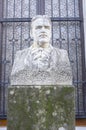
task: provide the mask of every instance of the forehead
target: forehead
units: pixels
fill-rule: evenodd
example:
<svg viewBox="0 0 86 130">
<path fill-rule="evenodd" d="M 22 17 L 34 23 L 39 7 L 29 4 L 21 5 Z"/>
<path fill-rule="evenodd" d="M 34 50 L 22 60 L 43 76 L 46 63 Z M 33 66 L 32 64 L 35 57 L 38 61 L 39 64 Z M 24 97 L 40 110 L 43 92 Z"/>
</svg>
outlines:
<svg viewBox="0 0 86 130">
<path fill-rule="evenodd" d="M 40 19 L 35 19 L 37 20 L 33 21 L 32 25 L 35 26 L 51 26 L 51 24 L 49 20 L 47 19 L 38 18 Z"/>
</svg>

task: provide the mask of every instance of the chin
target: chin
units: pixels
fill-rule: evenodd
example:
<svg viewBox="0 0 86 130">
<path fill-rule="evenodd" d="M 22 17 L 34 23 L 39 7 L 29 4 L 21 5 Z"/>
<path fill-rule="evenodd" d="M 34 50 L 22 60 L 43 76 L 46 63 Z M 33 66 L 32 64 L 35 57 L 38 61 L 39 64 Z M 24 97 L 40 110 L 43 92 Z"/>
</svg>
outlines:
<svg viewBox="0 0 86 130">
<path fill-rule="evenodd" d="M 43 41 L 45 40 L 41 41 L 38 43 L 40 47 L 41 46 L 42 46 L 46 44 L 47 43 L 49 43 L 49 41 L 45 41 L 47 40 Z"/>
<path fill-rule="evenodd" d="M 49 43 L 49 40 L 43 39 L 41 40 L 39 40 L 39 44 L 41 45 L 42 44 Z"/>
</svg>

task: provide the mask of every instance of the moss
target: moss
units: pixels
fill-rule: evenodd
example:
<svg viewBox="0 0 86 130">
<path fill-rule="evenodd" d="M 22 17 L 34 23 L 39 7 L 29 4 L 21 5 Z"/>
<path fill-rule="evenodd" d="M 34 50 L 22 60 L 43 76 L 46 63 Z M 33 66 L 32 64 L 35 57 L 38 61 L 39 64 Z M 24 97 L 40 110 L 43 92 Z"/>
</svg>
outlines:
<svg viewBox="0 0 86 130">
<path fill-rule="evenodd" d="M 16 130 L 34 130 L 34 128 L 42 130 L 51 130 L 53 126 L 54 127 L 58 128 L 63 126 L 65 122 L 68 126 L 69 126 L 70 130 L 73 130 L 74 122 L 74 89 L 73 87 L 69 87 L 49 86 L 43 86 L 39 88 L 32 87 L 32 89 L 30 86 L 23 88 L 25 87 L 21 87 L 19 88 L 15 86 L 15 88 L 9 88 L 8 93 L 8 129 L 11 130 L 11 129 Z"/>
</svg>

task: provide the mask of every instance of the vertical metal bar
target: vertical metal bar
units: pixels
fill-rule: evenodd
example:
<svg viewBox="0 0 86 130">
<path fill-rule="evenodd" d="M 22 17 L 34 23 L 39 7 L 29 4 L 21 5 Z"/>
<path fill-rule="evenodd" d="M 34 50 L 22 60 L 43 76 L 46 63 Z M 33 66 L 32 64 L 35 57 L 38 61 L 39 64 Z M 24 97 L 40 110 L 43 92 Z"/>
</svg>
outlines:
<svg viewBox="0 0 86 130">
<path fill-rule="evenodd" d="M 69 22 L 67 20 L 67 38 L 68 50 L 68 56 L 69 54 L 69 49 L 70 48 L 69 41 L 69 23 L 68 25 Z M 66 0 L 66 6 L 67 16 L 68 18 L 68 0 Z M 70 57 L 69 56 L 69 58 L 70 58 Z"/>
<path fill-rule="evenodd" d="M 45 0 L 41 0 L 41 15 L 44 15 L 45 13 Z"/>
<path fill-rule="evenodd" d="M 15 40 L 14 33 L 15 27 L 15 23 L 13 21 L 13 35 L 12 48 L 12 64 L 13 66 L 14 58 L 14 49 L 15 42 L 14 38 Z M 15 0 L 14 0 L 14 4 L 13 11 L 14 15 L 13 13 L 13 18 L 15 18 Z"/>
<path fill-rule="evenodd" d="M 77 101 L 78 113 L 79 115 L 79 108 L 80 110 L 79 101 L 80 97 L 79 96 L 79 90 L 78 77 L 79 73 L 78 72 L 78 57 L 77 50 L 78 52 L 77 43 L 76 38 L 77 40 L 76 31 L 76 21 L 75 23 L 75 39 L 76 51 L 76 67 L 77 73 L 76 77 L 77 81 Z M 75 0 L 74 1 L 74 19 L 76 16 L 75 8 L 76 4 L 75 6 Z"/>
<path fill-rule="evenodd" d="M 40 13 L 40 0 L 36 0 L 36 14 L 39 15 Z"/>
<path fill-rule="evenodd" d="M 53 18 L 53 0 L 51 0 L 51 18 Z M 52 23 L 52 46 L 54 44 L 53 41 L 53 32 L 54 34 L 53 30 L 53 26 L 54 28 L 53 24 L 53 20 Z"/>
<path fill-rule="evenodd" d="M 80 22 L 80 26 L 81 38 L 81 44 L 82 42 L 81 46 L 82 60 L 82 80 L 85 81 L 86 79 L 85 65 L 85 51 L 84 38 L 84 31 L 83 18 L 83 1 L 81 0 L 79 0 L 79 8 L 80 6 L 79 10 L 80 20 L 81 18 L 82 22 Z M 86 86 L 85 88 L 86 84 L 84 84 L 86 83 L 82 84 L 83 96 L 83 106 L 85 114 L 86 112 L 86 92 L 85 94 L 86 90 Z"/>
<path fill-rule="evenodd" d="M 29 11 L 28 16 L 30 19 L 30 1 L 32 0 L 29 0 L 28 4 L 29 4 L 28 8 L 29 6 Z"/>
<path fill-rule="evenodd" d="M 60 34 L 59 39 L 60 43 L 60 47 L 61 49 L 62 41 L 60 40 L 61 38 L 61 22 L 59 20 L 59 32 Z M 60 5 L 61 7 L 60 2 L 60 0 L 59 1 L 59 17 L 61 17 L 61 12 L 60 9 L 61 11 Z"/>
<path fill-rule="evenodd" d="M 37 0 L 36 7 L 37 8 L 36 13 L 37 15 L 41 15 L 45 14 L 45 0 Z"/>
<path fill-rule="evenodd" d="M 30 45 L 30 41 L 31 43 L 30 38 L 30 21 L 28 24 L 28 40 L 29 38 L 28 44 L 28 48 Z M 29 4 L 28 8 L 29 6 L 29 11 L 28 16 L 30 19 L 30 0 L 29 0 L 28 4 Z"/>
<path fill-rule="evenodd" d="M 2 59 L 2 23 L 0 23 L 0 81 L 1 83 L 1 79 L 2 67 L 1 63 Z M 3 0 L 0 0 L 0 18 L 4 17 L 3 16 L 3 11 L 1 10 L 3 10 L 2 6 L 3 4 Z"/>
<path fill-rule="evenodd" d="M 20 51 L 22 48 L 22 21 L 21 23 L 21 33 L 20 44 Z M 22 4 L 22 0 L 21 1 L 21 19 L 22 17 L 22 8 L 23 8 Z"/>
<path fill-rule="evenodd" d="M 6 49 L 7 45 L 6 46 L 7 42 L 7 24 L 5 24 L 5 41 L 4 45 L 5 43 L 4 47 L 4 51 L 3 49 L 4 53 L 3 51 L 4 55 L 4 70 L 3 74 L 4 72 L 4 77 L 3 90 L 3 115 L 5 115 L 5 106 L 6 98 L 5 100 L 6 90 L 6 64 L 7 66 L 6 61 L 6 51 L 7 53 Z M 6 15 L 6 19 L 8 16 L 8 0 L 6 2 L 6 10 L 5 8 Z"/>
<path fill-rule="evenodd" d="M 0 91 L 1 89 L 0 94 L 0 115 L 2 111 L 2 106 L 1 108 L 2 104 L 2 95 L 3 91 L 2 86 L 2 75 L 1 77 L 2 73 L 2 23 L 0 23 Z M 3 16 L 3 0 L 0 0 L 0 18 L 4 17 Z"/>
</svg>

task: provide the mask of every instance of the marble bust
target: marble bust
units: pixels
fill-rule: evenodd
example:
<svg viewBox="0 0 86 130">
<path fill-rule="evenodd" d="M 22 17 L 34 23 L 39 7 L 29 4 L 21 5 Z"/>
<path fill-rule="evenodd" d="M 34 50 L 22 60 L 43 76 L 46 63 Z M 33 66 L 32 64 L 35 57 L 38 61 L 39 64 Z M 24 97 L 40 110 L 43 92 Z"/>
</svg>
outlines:
<svg viewBox="0 0 86 130">
<path fill-rule="evenodd" d="M 48 16 L 44 15 L 36 15 L 32 20 L 31 24 L 31 28 L 30 35 L 33 40 L 33 44 L 28 48 L 23 50 L 18 51 L 16 54 L 12 70 L 11 77 L 11 85 L 57 85 L 62 84 L 66 85 L 71 85 L 72 83 L 72 73 L 69 60 L 68 57 L 67 51 L 62 49 L 56 48 L 51 45 L 51 21 Z"/>
</svg>

